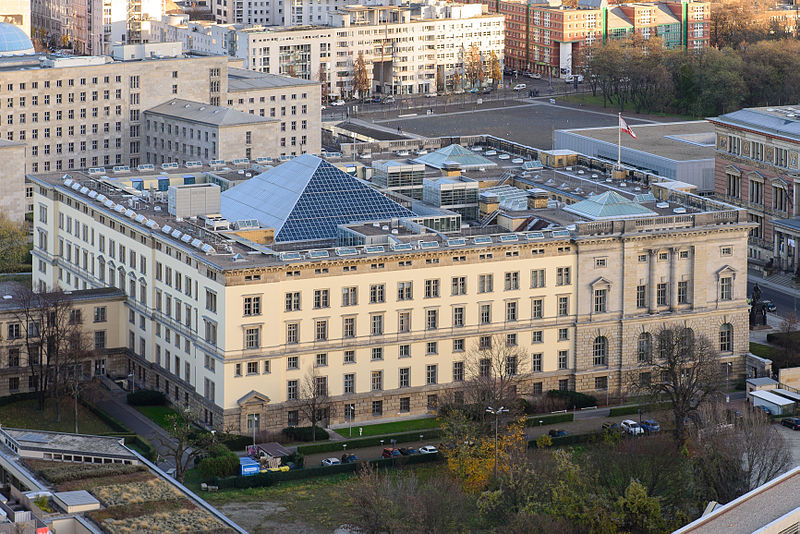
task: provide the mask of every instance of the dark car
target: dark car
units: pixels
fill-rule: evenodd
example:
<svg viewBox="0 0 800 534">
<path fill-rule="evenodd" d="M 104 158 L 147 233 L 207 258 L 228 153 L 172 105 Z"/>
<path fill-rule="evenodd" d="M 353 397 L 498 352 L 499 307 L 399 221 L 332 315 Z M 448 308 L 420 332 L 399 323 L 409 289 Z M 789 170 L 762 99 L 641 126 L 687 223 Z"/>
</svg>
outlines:
<svg viewBox="0 0 800 534">
<path fill-rule="evenodd" d="M 660 429 L 660 425 L 656 420 L 648 419 L 641 422 L 641 426 L 646 433 L 655 433 L 660 432 L 661 428 Z"/>
<path fill-rule="evenodd" d="M 800 418 L 796 417 L 792 417 L 788 418 L 781 419 L 781 424 L 793 430 L 800 430 Z"/>
<path fill-rule="evenodd" d="M 622 433 L 623 431 L 622 427 L 618 423 L 614 422 L 604 422 L 602 425 L 602 430 L 605 432 L 611 432 Z"/>
<path fill-rule="evenodd" d="M 547 434 L 551 437 L 563 437 L 568 435 L 567 431 L 562 429 L 551 429 Z"/>
<path fill-rule="evenodd" d="M 384 448 L 381 457 L 384 458 L 389 458 L 402 456 L 402 454 L 399 449 L 389 448 Z"/>
</svg>

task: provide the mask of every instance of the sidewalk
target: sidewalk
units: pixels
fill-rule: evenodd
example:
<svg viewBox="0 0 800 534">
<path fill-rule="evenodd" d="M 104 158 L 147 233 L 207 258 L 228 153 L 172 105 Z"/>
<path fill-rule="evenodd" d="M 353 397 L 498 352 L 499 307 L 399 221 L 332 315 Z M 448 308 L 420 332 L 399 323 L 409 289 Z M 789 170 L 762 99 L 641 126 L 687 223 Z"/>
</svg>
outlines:
<svg viewBox="0 0 800 534">
<path fill-rule="evenodd" d="M 105 388 L 101 390 L 98 406 L 110 415 L 121 422 L 138 435 L 150 442 L 160 456 L 165 457 L 168 453 L 162 442 L 169 442 L 173 440 L 167 432 L 151 420 L 127 404 L 126 397 L 127 393 L 115 383 L 104 376 L 102 381 Z M 164 469 L 174 467 L 171 462 L 159 461 L 158 465 Z"/>
</svg>

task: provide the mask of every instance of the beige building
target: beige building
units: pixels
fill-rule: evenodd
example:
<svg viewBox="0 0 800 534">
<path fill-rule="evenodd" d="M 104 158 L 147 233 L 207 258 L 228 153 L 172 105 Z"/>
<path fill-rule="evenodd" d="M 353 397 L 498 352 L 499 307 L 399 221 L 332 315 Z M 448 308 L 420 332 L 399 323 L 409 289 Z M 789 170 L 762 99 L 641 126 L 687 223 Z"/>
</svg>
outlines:
<svg viewBox="0 0 800 534">
<path fill-rule="evenodd" d="M 490 83 L 488 64 L 491 54 L 495 53 L 502 67 L 504 43 L 504 16 L 483 14 L 481 5 L 463 5 L 429 0 L 416 11 L 408 7 L 378 6 L 354 6 L 342 7 L 328 15 L 326 22 L 313 21 L 312 25 L 286 27 L 236 24 L 228 25 L 215 25 L 199 22 L 187 22 L 178 26 L 162 25 L 161 38 L 168 41 L 180 41 L 186 49 L 204 53 L 227 54 L 244 60 L 247 68 L 259 72 L 288 75 L 318 82 L 322 71 L 329 86 L 327 94 L 349 98 L 354 95 L 353 78 L 354 63 L 362 53 L 366 67 L 370 92 L 386 94 L 412 94 L 437 92 L 437 74 L 449 89 L 460 90 L 466 87 L 465 68 L 467 52 L 474 43 L 480 51 L 487 75 L 485 83 Z M 453 74 L 458 72 L 464 87 L 453 87 Z"/>
<path fill-rule="evenodd" d="M 193 161 L 209 164 L 213 160 L 228 161 L 243 158 L 250 159 L 259 156 L 278 156 L 279 121 L 218 106 L 178 99 L 174 99 L 144 112 L 145 130 L 145 162 L 156 164 L 175 162 L 182 164 Z"/>
<path fill-rule="evenodd" d="M 126 377 L 129 372 L 129 360 L 124 349 L 125 295 L 120 289 L 102 287 L 95 289 L 74 290 L 69 296 L 70 321 L 79 325 L 93 351 L 81 364 L 81 374 L 87 378 L 99 375 Z M 28 358 L 28 343 L 25 336 L 31 332 L 22 323 L 29 317 L 35 317 L 35 313 L 26 315 L 25 308 L 27 301 L 21 295 L 24 286 L 14 283 L 1 283 L 0 288 L 0 325 L 2 336 L 0 347 L 0 396 L 35 391 L 35 382 Z"/>
<path fill-rule="evenodd" d="M 519 214 L 551 222 L 542 232 L 495 225 L 444 232 L 430 229 L 455 213 L 428 209 L 420 216 L 314 156 L 304 155 L 224 190 L 219 208 L 206 204 L 178 219 L 169 215 L 157 190 L 181 183 L 179 169 L 162 186 L 156 171 L 106 179 L 82 173 L 34 175 L 35 201 L 48 217 L 36 220 L 35 284 L 66 289 L 112 285 L 127 291 L 129 312 L 146 320 L 125 324 L 137 376 L 175 401 L 193 406 L 209 426 L 232 426 L 241 432 L 302 424 L 296 402 L 302 382 L 313 371 L 334 402 L 331 422 L 361 421 L 429 412 L 447 393 L 460 391 L 469 372 L 467 363 L 474 349 L 500 340 L 521 350 L 522 394 L 536 394 L 552 389 L 622 393 L 649 371 L 641 365 L 654 348 L 653 334 L 665 325 L 689 328 L 718 345 L 721 365 L 732 364 L 732 375 L 742 375 L 748 346 L 746 271 L 747 224 L 742 210 L 676 190 L 637 197 L 600 180 L 581 190 L 606 191 L 562 209 L 534 208 Z M 550 171 L 558 183 L 592 179 L 571 172 Z M 95 230 L 95 240 L 68 230 L 63 220 Z M 192 172 L 198 181 L 215 182 L 213 169 Z M 68 260 L 69 251 L 79 250 L 80 262 Z M 134 180 L 142 180 L 141 191 L 129 186 Z"/>
</svg>

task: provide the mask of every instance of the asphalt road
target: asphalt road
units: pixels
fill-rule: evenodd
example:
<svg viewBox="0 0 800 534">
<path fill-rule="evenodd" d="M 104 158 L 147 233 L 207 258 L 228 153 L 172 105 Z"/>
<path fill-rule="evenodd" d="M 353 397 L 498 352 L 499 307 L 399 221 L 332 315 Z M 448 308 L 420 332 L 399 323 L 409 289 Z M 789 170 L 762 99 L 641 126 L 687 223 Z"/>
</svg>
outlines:
<svg viewBox="0 0 800 534">
<path fill-rule="evenodd" d="M 760 286 L 762 294 L 762 300 L 771 300 L 776 306 L 778 315 L 783 315 L 789 312 L 796 311 L 800 311 L 800 299 L 797 298 L 789 294 L 762 286 Z M 752 293 L 754 282 L 748 281 L 748 295 L 749 297 Z"/>
</svg>

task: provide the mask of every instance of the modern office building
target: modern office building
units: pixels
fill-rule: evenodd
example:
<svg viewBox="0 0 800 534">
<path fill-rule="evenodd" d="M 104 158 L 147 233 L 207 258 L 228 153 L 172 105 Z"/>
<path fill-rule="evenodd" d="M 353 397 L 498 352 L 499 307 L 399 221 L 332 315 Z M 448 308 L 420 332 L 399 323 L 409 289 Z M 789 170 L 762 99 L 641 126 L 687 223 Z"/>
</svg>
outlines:
<svg viewBox="0 0 800 534">
<path fill-rule="evenodd" d="M 213 194 L 187 203 L 186 174 L 197 184 L 214 182 L 212 169 L 133 170 L 122 175 L 78 172 L 33 174 L 35 213 L 34 284 L 67 289 L 115 286 L 125 291 L 132 322 L 126 323 L 129 353 L 137 382 L 167 393 L 173 402 L 193 407 L 208 426 L 233 428 L 241 432 L 303 424 L 297 408 L 303 382 L 309 375 L 333 403 L 329 422 L 362 421 L 426 412 L 451 393 L 456 396 L 470 377 L 468 363 L 478 349 L 500 343 L 518 347 L 522 394 L 535 394 L 552 389 L 621 393 L 650 375 L 642 363 L 653 349 L 654 334 L 665 325 L 691 329 L 694 334 L 707 336 L 719 350 L 721 364 L 732 363 L 734 374 L 743 374 L 748 342 L 745 252 L 749 227 L 742 209 L 662 186 L 655 195 L 641 195 L 573 171 L 542 170 L 541 187 L 585 192 L 567 211 L 553 206 L 514 207 L 496 220 L 513 225 L 456 226 L 435 230 L 452 212 L 402 207 L 371 186 L 312 155 L 303 155 L 226 189 L 217 206 Z M 538 219 L 538 231 L 520 231 Z"/>
<path fill-rule="evenodd" d="M 556 77 L 581 73 L 581 66 L 588 47 L 612 39 L 638 35 L 648 40 L 651 36 L 661 38 L 666 47 L 702 48 L 709 46 L 710 30 L 710 2 L 666 1 L 611 4 L 605 0 L 581 0 L 569 6 L 559 1 L 539 0 L 481 0 L 482 4 L 487 5 L 490 13 L 504 14 L 506 18 L 505 63 L 507 67 L 521 71 L 535 72 Z"/>
<path fill-rule="evenodd" d="M 253 122 L 271 129 L 273 138 L 268 143 L 246 146 L 246 129 L 242 145 L 232 153 L 245 158 L 249 147 L 252 158 L 319 152 L 321 142 L 320 119 L 320 85 L 315 82 L 233 68 L 227 56 L 198 57 L 183 54 L 179 43 L 154 43 L 115 47 L 115 58 L 104 56 L 79 57 L 37 54 L 0 56 L 0 117 L 0 139 L 25 145 L 25 172 L 69 171 L 80 168 L 123 166 L 135 167 L 148 162 L 147 138 L 145 112 L 156 107 L 163 121 L 187 124 L 185 108 L 170 117 L 161 105 L 178 98 L 201 105 L 222 106 L 214 117 L 234 115 L 244 120 L 238 112 L 254 115 Z M 193 156 L 190 147 L 201 145 L 187 143 L 188 158 L 183 152 L 182 142 L 180 151 L 158 152 L 158 158 L 174 157 L 177 161 L 206 159 L 204 148 Z M 229 151 L 216 154 L 224 158 Z"/>
<path fill-rule="evenodd" d="M 287 75 L 319 82 L 321 74 L 328 86 L 328 95 L 346 97 L 354 96 L 354 65 L 360 55 L 364 58 L 370 92 L 388 94 L 411 94 L 436 92 L 438 82 L 453 90 L 467 87 L 465 68 L 467 52 L 474 43 L 479 49 L 486 74 L 491 53 L 495 54 L 502 68 L 503 54 L 503 17 L 499 15 L 484 15 L 480 5 L 451 4 L 428 0 L 417 11 L 409 7 L 363 6 L 342 7 L 328 17 L 327 25 L 282 27 L 250 26 L 239 24 L 221 26 L 190 22 L 180 26 L 162 25 L 160 33 L 163 40 L 182 42 L 185 49 L 204 53 L 227 54 L 244 60 L 247 68 L 258 72 Z M 461 81 L 458 87 L 453 87 L 453 76 L 458 71 Z M 491 83 L 487 73 L 484 83 Z"/>
<path fill-rule="evenodd" d="M 750 233 L 748 256 L 753 267 L 794 271 L 800 266 L 800 208 L 796 201 L 799 192 L 800 156 L 800 108 L 785 106 L 772 108 L 754 108 L 744 109 L 709 119 L 714 126 L 716 135 L 715 172 L 715 191 L 720 199 L 746 209 L 750 220 L 755 223 Z"/>
</svg>

